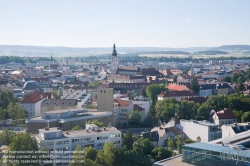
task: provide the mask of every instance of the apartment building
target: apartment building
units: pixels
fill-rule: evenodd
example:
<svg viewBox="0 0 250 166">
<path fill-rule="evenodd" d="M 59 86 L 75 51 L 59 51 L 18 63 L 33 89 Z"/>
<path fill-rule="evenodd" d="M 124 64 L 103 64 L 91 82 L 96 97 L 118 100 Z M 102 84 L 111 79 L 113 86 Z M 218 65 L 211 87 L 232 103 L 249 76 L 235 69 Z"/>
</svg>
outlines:
<svg viewBox="0 0 250 166">
<path fill-rule="evenodd" d="M 229 110 L 226 108 L 223 109 L 225 110 L 221 110 L 217 112 L 214 110 L 212 110 L 210 114 L 211 120 L 214 123 L 218 125 L 231 124 L 232 124 L 237 122 L 237 118 L 233 112 L 234 111 Z"/>
<path fill-rule="evenodd" d="M 63 154 L 62 158 L 51 159 L 53 160 L 71 160 L 70 156 L 72 156 L 72 151 L 74 151 L 77 145 L 79 145 L 84 148 L 85 147 L 91 146 L 98 150 L 102 149 L 103 147 L 106 142 L 110 142 L 114 143 L 117 147 L 121 148 L 122 146 L 122 136 L 121 132 L 114 127 L 104 127 L 100 128 L 97 126 L 93 124 L 86 124 L 86 128 L 82 130 L 77 130 L 63 131 L 59 128 L 49 128 L 39 129 L 39 134 L 35 136 L 39 146 L 39 149 L 43 149 L 46 148 L 51 152 L 59 151 L 61 156 Z M 53 163 L 53 166 L 55 166 L 61 163 Z M 50 154 L 55 156 L 55 153 Z M 66 157 L 68 154 L 69 158 Z"/>
</svg>

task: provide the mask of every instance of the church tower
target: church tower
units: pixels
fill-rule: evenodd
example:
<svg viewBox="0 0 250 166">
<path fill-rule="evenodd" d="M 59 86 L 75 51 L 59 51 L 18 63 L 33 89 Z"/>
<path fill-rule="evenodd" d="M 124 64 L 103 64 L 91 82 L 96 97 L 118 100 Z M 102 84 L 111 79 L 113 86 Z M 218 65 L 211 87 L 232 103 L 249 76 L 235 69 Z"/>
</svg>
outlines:
<svg viewBox="0 0 250 166">
<path fill-rule="evenodd" d="M 111 71 L 115 71 L 116 72 L 117 71 L 119 62 L 116 50 L 115 44 L 114 43 L 113 49 L 111 61 Z"/>
</svg>

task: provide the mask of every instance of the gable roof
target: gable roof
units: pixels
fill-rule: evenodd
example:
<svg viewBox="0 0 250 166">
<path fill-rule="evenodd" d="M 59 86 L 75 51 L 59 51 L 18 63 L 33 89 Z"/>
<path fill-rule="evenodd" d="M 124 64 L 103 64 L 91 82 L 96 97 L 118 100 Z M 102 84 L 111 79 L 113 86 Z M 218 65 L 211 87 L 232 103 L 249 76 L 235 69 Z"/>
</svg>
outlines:
<svg viewBox="0 0 250 166">
<path fill-rule="evenodd" d="M 176 127 L 168 127 L 170 128 L 165 128 L 166 132 L 170 132 L 174 135 L 176 136 L 185 135 L 185 133 L 183 131 Z"/>
<path fill-rule="evenodd" d="M 119 106 L 124 107 L 128 107 L 131 103 L 131 101 L 124 100 L 120 99 L 114 99 L 114 103 L 115 102 L 119 104 Z"/>
<path fill-rule="evenodd" d="M 171 70 L 169 69 L 165 70 L 159 70 L 159 73 L 163 74 L 165 76 L 172 76 L 173 74 Z"/>
<path fill-rule="evenodd" d="M 24 98 L 19 102 L 22 103 L 36 103 L 46 98 L 46 95 L 38 90 L 37 89 L 25 95 Z"/>
<path fill-rule="evenodd" d="M 150 141 L 158 141 L 159 140 L 159 136 L 157 131 L 150 131 L 152 132 L 147 132 L 142 134 L 142 137 L 147 138 L 149 138 Z"/>
<path fill-rule="evenodd" d="M 236 118 L 235 114 L 230 110 L 222 110 L 217 112 L 217 117 L 218 115 L 219 119 L 231 119 Z"/>
<path fill-rule="evenodd" d="M 186 90 L 186 91 L 190 89 L 185 85 L 177 84 L 170 84 L 166 86 L 169 90 L 179 91 L 183 91 Z"/>
<path fill-rule="evenodd" d="M 140 106 L 136 104 L 134 104 L 133 109 L 136 110 L 140 111 L 144 111 L 145 109 Z"/>
</svg>

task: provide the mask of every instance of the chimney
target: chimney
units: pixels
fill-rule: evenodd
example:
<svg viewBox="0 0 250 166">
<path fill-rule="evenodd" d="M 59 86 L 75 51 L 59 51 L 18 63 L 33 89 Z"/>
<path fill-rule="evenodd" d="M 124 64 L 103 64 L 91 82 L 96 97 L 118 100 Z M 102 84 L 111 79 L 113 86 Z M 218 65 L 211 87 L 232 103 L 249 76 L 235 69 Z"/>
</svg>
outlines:
<svg viewBox="0 0 250 166">
<path fill-rule="evenodd" d="M 69 133 L 70 132 L 66 131 L 66 134 L 69 135 Z"/>
<path fill-rule="evenodd" d="M 106 128 L 104 126 L 104 131 L 106 131 Z"/>
</svg>

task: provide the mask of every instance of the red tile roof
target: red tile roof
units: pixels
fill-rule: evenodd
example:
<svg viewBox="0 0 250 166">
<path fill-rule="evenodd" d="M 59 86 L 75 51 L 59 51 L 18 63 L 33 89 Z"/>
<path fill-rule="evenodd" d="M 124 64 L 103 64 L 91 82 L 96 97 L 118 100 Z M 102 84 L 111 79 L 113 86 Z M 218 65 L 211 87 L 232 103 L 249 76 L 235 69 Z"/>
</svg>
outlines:
<svg viewBox="0 0 250 166">
<path fill-rule="evenodd" d="M 184 96 L 182 97 L 187 96 L 196 96 L 198 95 L 193 92 L 194 91 L 189 90 L 191 91 L 167 91 L 163 92 L 158 95 L 160 97 L 175 97 Z"/>
<path fill-rule="evenodd" d="M 23 99 L 22 99 L 20 103 L 36 103 L 46 98 L 46 95 L 43 93 L 37 90 L 35 90 L 25 95 Z"/>
<path fill-rule="evenodd" d="M 175 84 L 168 84 L 170 85 L 166 86 L 169 90 L 178 91 L 182 91 L 186 90 L 186 91 L 190 89 L 186 86 L 184 85 L 179 84 L 181 85 Z"/>
<path fill-rule="evenodd" d="M 124 100 L 118 99 L 114 99 L 114 103 L 115 102 L 119 104 L 119 106 L 124 107 L 128 107 L 131 103 L 131 101 Z"/>
<path fill-rule="evenodd" d="M 217 112 L 217 117 L 218 115 L 219 119 L 231 119 L 236 118 L 235 114 L 230 110 L 222 110 Z"/>
</svg>

